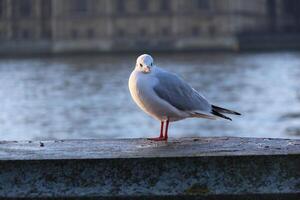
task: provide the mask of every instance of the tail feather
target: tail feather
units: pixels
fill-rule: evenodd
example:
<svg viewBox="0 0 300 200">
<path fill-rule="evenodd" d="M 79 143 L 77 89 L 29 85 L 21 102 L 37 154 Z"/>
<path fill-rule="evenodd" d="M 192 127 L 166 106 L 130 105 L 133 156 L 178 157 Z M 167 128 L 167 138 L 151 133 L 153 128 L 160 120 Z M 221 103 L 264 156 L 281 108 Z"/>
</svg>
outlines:
<svg viewBox="0 0 300 200">
<path fill-rule="evenodd" d="M 232 121 L 232 119 L 214 110 L 212 110 L 211 113 L 216 116 L 226 119 Z"/>
<path fill-rule="evenodd" d="M 236 115 L 241 115 L 241 114 L 235 111 L 227 109 L 213 105 L 212 106 L 212 111 L 214 111 L 220 113 L 224 113 Z"/>
</svg>

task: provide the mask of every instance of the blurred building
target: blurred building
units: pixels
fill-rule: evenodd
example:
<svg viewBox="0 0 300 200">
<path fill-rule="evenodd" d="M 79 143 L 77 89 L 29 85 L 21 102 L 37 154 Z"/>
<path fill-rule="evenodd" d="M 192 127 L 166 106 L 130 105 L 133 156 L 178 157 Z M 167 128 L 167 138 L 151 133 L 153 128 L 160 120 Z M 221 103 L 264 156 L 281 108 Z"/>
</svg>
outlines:
<svg viewBox="0 0 300 200">
<path fill-rule="evenodd" d="M 253 0 L 249 1 L 241 0 L 171 0 L 60 0 L 0 0 L 0 53 L 34 52 L 43 53 L 52 53 L 82 51 L 117 51 L 140 50 L 182 50 L 205 49 L 235 49 L 239 47 L 239 36 L 249 33 L 256 36 L 257 34 L 290 31 L 299 31 L 300 27 L 299 0 Z"/>
</svg>

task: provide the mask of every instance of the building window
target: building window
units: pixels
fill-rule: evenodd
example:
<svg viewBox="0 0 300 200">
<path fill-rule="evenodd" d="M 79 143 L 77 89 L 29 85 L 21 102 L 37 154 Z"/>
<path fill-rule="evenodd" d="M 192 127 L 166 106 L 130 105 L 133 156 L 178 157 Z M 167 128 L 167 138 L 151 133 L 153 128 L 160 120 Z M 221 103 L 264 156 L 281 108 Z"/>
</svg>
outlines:
<svg viewBox="0 0 300 200">
<path fill-rule="evenodd" d="M 169 11 L 170 9 L 170 1 L 168 0 L 161 0 L 160 3 L 160 9 L 163 11 Z"/>
<path fill-rule="evenodd" d="M 4 10 L 4 0 L 0 0 L 0 20 L 3 16 Z"/>
<path fill-rule="evenodd" d="M 123 29 L 118 29 L 116 33 L 118 37 L 119 36 L 122 37 L 123 35 L 124 37 L 125 33 Z"/>
<path fill-rule="evenodd" d="M 209 34 L 211 37 L 215 36 L 216 32 L 216 29 L 214 25 L 210 25 L 208 29 Z"/>
<path fill-rule="evenodd" d="M 19 12 L 21 17 L 29 17 L 31 16 L 32 8 L 32 4 L 31 0 L 20 0 L 22 1 L 18 1 L 19 5 Z"/>
<path fill-rule="evenodd" d="M 199 9 L 209 9 L 210 5 L 208 4 L 210 3 L 209 0 L 196 0 L 196 7 Z"/>
<path fill-rule="evenodd" d="M 24 29 L 25 30 L 22 30 L 21 34 L 21 38 L 24 39 L 25 39 L 25 40 L 30 38 L 30 32 L 28 30 Z"/>
<path fill-rule="evenodd" d="M 118 13 L 122 13 L 125 12 L 125 0 L 117 0 L 116 3 L 116 9 Z"/>
<path fill-rule="evenodd" d="M 140 12 L 147 11 L 148 9 L 148 0 L 138 0 L 138 8 Z"/>
<path fill-rule="evenodd" d="M 72 4 L 71 2 L 72 8 L 72 13 L 76 15 L 78 15 L 79 13 L 79 15 L 88 13 L 88 0 L 72 0 Z"/>
<path fill-rule="evenodd" d="M 170 34 L 170 29 L 166 27 L 162 28 L 162 33 L 161 31 L 162 35 L 163 36 L 169 36 Z"/>
<path fill-rule="evenodd" d="M 0 32 L 0 40 L 4 39 L 4 33 L 1 29 Z"/>
<path fill-rule="evenodd" d="M 41 34 L 41 38 L 46 39 L 51 39 L 51 34 L 52 36 L 51 30 L 47 29 L 43 30 L 42 30 Z"/>
<path fill-rule="evenodd" d="M 74 39 L 78 38 L 78 31 L 76 30 L 72 30 L 71 33 L 71 37 Z"/>
<path fill-rule="evenodd" d="M 93 29 L 91 28 L 87 30 L 87 38 L 91 39 L 95 37 L 95 33 Z"/>
<path fill-rule="evenodd" d="M 193 36 L 199 36 L 200 32 L 201 32 L 199 27 L 195 26 L 196 27 L 192 27 L 192 31 L 191 32 Z"/>
<path fill-rule="evenodd" d="M 145 37 L 146 36 L 146 32 L 147 33 L 145 28 L 141 28 L 139 32 L 140 37 Z"/>
<path fill-rule="evenodd" d="M 41 1 L 41 17 L 44 18 L 49 18 L 51 17 L 52 9 L 52 0 L 45 0 Z"/>
</svg>

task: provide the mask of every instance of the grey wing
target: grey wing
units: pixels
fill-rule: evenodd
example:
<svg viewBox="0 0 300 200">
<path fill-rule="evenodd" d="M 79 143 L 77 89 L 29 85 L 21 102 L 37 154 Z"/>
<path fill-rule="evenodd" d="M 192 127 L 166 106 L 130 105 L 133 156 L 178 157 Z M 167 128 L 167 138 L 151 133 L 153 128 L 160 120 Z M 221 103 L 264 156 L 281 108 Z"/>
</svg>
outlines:
<svg viewBox="0 0 300 200">
<path fill-rule="evenodd" d="M 159 82 L 154 88 L 155 93 L 161 98 L 168 102 L 173 106 L 182 111 L 194 111 L 198 112 L 211 113 L 211 105 L 206 99 L 183 80 L 175 74 L 163 71 L 161 71 L 155 75 L 159 81 Z"/>
</svg>

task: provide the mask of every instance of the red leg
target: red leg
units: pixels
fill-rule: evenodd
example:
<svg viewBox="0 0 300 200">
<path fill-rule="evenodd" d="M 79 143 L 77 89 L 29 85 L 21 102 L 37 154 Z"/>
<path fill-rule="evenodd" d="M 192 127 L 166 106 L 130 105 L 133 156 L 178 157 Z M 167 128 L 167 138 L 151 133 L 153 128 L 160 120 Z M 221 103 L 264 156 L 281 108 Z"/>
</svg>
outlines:
<svg viewBox="0 0 300 200">
<path fill-rule="evenodd" d="M 161 121 L 161 125 L 160 134 L 159 138 L 163 138 L 163 131 L 164 125 L 164 121 Z"/>
<path fill-rule="evenodd" d="M 163 133 L 164 123 L 165 122 L 161 121 L 161 127 L 160 132 L 160 136 L 156 138 L 147 138 L 150 140 L 159 141 L 164 140 Z"/>
<path fill-rule="evenodd" d="M 165 131 L 164 140 L 168 140 L 168 132 L 169 120 L 166 121 L 166 126 Z"/>
</svg>

